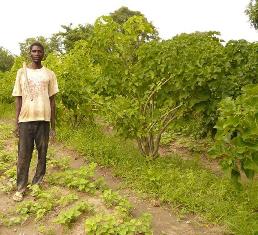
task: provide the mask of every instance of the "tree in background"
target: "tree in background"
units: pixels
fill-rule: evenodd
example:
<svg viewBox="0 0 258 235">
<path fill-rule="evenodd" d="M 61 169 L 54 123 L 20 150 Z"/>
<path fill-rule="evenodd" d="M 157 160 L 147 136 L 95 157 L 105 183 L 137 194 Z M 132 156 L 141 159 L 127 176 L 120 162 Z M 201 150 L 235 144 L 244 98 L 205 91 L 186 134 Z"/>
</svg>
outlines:
<svg viewBox="0 0 258 235">
<path fill-rule="evenodd" d="M 5 72 L 11 69 L 12 66 L 14 62 L 14 56 L 7 50 L 2 47 L 0 47 L 0 70 L 1 72 Z"/>
<path fill-rule="evenodd" d="M 127 7 L 122 7 L 117 10 L 111 13 L 110 14 L 110 15 L 114 22 L 119 23 L 117 24 L 122 24 L 126 22 L 129 18 L 135 16 L 139 16 L 143 17 L 145 21 L 149 23 L 152 28 L 154 32 L 153 34 L 149 35 L 145 35 L 144 31 L 143 33 L 142 31 L 142 38 L 143 40 L 148 39 L 156 39 L 158 34 L 158 33 L 156 29 L 152 23 L 148 21 L 146 17 L 139 11 L 133 11 L 131 10 Z M 147 38 L 150 37 L 152 38 Z"/>
<path fill-rule="evenodd" d="M 231 84 L 230 87 L 228 83 L 227 91 L 225 91 L 227 96 L 231 97 L 235 99 L 237 97 L 242 94 L 242 89 L 245 85 L 258 83 L 258 53 L 257 55 L 258 47 L 258 43 L 254 42 L 249 42 L 245 40 L 230 40 L 225 46 L 225 54 L 227 58 L 226 71 L 226 76 L 230 79 L 228 79 Z"/>
<path fill-rule="evenodd" d="M 63 25 L 61 26 L 63 31 L 61 31 L 55 34 L 51 37 L 51 44 L 55 45 L 54 47 L 58 48 L 57 51 L 62 52 L 69 52 L 74 46 L 77 41 L 82 40 L 88 40 L 91 35 L 92 35 L 94 27 L 90 24 L 86 24 L 84 25 L 80 24 L 77 26 L 73 27 L 73 26 L 74 25 L 71 24 L 67 25 Z M 122 24 L 126 22 L 130 17 L 135 16 L 140 16 L 145 17 L 142 13 L 138 11 L 134 11 L 130 10 L 126 7 L 122 7 L 112 13 L 110 13 L 110 15 L 114 21 L 120 24 Z"/>
<path fill-rule="evenodd" d="M 250 22 L 253 27 L 257 30 L 258 28 L 258 1 L 256 0 L 251 0 L 245 12 L 246 12 L 246 13 L 249 17 Z"/>
<path fill-rule="evenodd" d="M 129 9 L 126 7 L 122 7 L 117 10 L 111 13 L 110 14 L 110 15 L 115 22 L 121 24 L 125 23 L 130 17 L 135 16 L 140 16 L 144 17 L 144 15 L 139 11 L 133 11 Z"/>
<path fill-rule="evenodd" d="M 50 42 L 56 47 L 58 52 L 69 52 L 74 46 L 77 41 L 82 40 L 87 40 L 91 35 L 93 30 L 93 26 L 90 24 L 83 25 L 79 24 L 78 26 L 72 28 L 72 24 L 68 25 L 69 26 L 63 25 L 61 26 L 64 31 L 61 31 L 52 35 Z"/>
</svg>

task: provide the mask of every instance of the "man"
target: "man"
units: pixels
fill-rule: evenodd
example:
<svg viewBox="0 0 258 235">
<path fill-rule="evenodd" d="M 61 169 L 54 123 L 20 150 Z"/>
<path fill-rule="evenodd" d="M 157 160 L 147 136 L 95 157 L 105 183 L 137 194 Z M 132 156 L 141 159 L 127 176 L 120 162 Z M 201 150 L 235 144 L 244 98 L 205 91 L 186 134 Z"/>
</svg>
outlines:
<svg viewBox="0 0 258 235">
<path fill-rule="evenodd" d="M 41 62 L 44 56 L 44 47 L 39 42 L 35 42 L 30 47 L 31 64 L 18 70 L 12 95 L 16 97 L 16 133 L 19 138 L 18 149 L 17 174 L 17 190 L 13 197 L 13 200 L 18 201 L 22 201 L 27 186 L 29 169 L 35 142 L 38 153 L 38 161 L 36 171 L 31 184 L 40 184 L 46 171 L 46 156 L 48 147 L 49 137 L 53 138 L 55 135 L 55 95 L 58 91 L 58 87 L 55 73 L 41 65 Z"/>
</svg>

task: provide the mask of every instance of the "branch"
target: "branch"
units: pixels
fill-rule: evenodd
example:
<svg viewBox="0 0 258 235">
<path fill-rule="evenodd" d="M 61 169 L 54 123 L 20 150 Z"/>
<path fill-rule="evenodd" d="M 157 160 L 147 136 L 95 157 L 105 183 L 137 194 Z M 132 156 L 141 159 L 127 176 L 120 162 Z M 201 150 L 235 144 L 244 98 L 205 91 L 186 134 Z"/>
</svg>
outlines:
<svg viewBox="0 0 258 235">
<path fill-rule="evenodd" d="M 164 115 L 163 114 L 161 118 L 163 123 L 164 123 L 171 113 L 176 110 L 182 106 L 182 104 L 181 104 L 177 106 L 176 107 L 171 109 L 166 113 Z"/>
<path fill-rule="evenodd" d="M 96 105 L 101 106 L 101 107 L 105 105 L 104 104 L 99 103 L 92 99 L 88 98 L 85 98 L 91 101 Z M 125 118 L 123 117 L 124 116 L 118 115 L 118 113 L 114 111 L 109 107 L 108 108 L 106 104 L 105 107 L 113 113 L 117 115 L 121 118 Z"/>
<path fill-rule="evenodd" d="M 147 99 L 147 100 L 144 106 L 143 112 L 146 113 L 147 106 L 149 102 L 154 95 L 157 91 L 157 89 L 156 89 L 159 84 L 157 84 L 157 86 L 153 88 L 153 90 Z M 162 83 L 162 80 L 160 86 L 161 87 L 167 83 L 172 77 L 171 77 L 167 79 Z"/>
<path fill-rule="evenodd" d="M 170 123 L 174 120 L 176 116 L 174 115 L 175 116 L 171 117 L 161 129 L 159 132 L 159 134 L 157 136 L 155 145 L 155 149 L 153 155 L 155 157 L 157 155 L 159 148 L 161 137 L 164 132 Z"/>
<path fill-rule="evenodd" d="M 162 123 L 164 123 L 166 119 L 171 113 L 183 105 L 181 104 L 171 109 L 166 113 L 162 115 L 160 119 L 162 119 Z M 149 132 L 155 125 L 158 121 L 157 119 L 155 122 L 151 124 L 151 125 L 148 129 L 147 131 Z"/>
<path fill-rule="evenodd" d="M 142 154 L 142 155 L 146 155 L 145 154 L 141 141 L 141 138 L 137 138 L 137 142 L 138 146 L 139 149 Z"/>
</svg>

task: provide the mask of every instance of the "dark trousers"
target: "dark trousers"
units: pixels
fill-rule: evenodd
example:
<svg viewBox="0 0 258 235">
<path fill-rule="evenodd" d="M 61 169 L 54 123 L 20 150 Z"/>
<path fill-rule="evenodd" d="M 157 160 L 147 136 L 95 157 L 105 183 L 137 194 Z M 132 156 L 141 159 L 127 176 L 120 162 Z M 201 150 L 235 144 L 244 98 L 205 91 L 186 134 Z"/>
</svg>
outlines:
<svg viewBox="0 0 258 235">
<path fill-rule="evenodd" d="M 50 126 L 49 122 L 43 121 L 34 121 L 32 122 L 25 122 L 19 123 L 19 137 L 18 150 L 17 173 L 17 190 L 21 192 L 25 192 L 28 182 L 28 177 L 30 164 L 34 147 L 34 142 L 38 152 L 38 161 L 36 171 L 33 179 L 31 184 L 37 184 L 41 182 L 45 174 L 46 170 L 46 158 L 48 146 L 49 138 L 49 132 Z"/>
</svg>

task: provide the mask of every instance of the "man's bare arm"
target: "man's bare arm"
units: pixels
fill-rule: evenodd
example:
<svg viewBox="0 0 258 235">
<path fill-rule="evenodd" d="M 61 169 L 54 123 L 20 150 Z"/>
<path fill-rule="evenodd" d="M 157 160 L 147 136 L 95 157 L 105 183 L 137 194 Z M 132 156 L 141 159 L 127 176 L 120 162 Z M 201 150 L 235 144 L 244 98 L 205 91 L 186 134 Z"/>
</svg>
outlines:
<svg viewBox="0 0 258 235">
<path fill-rule="evenodd" d="M 55 133 L 55 127 L 56 111 L 56 106 L 55 99 L 55 95 L 52 96 L 48 99 L 50 99 L 51 115 L 50 123 L 51 125 L 51 131 L 54 131 Z"/>
<path fill-rule="evenodd" d="M 17 96 L 16 99 L 16 111 L 15 126 L 15 130 L 17 137 L 18 135 L 18 121 L 22 105 L 22 98 L 21 96 Z"/>
</svg>

